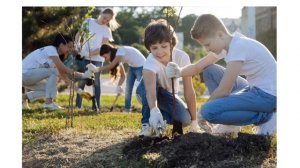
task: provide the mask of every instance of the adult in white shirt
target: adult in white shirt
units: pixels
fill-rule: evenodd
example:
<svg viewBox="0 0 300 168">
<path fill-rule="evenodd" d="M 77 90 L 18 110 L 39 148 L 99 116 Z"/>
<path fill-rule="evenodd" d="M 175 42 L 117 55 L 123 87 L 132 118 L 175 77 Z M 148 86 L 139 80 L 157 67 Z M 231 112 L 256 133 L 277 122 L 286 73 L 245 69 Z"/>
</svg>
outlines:
<svg viewBox="0 0 300 168">
<path fill-rule="evenodd" d="M 112 31 L 116 30 L 119 26 L 115 19 L 115 14 L 112 9 L 106 7 L 101 13 L 97 19 L 90 18 L 84 21 L 81 29 L 76 35 L 75 39 L 77 48 L 79 48 L 81 56 L 85 58 L 85 65 L 91 63 L 98 67 L 100 67 L 103 65 L 104 59 L 103 57 L 100 57 L 99 53 L 101 45 L 110 42 L 108 41 L 113 41 Z M 95 74 L 94 89 L 94 96 L 92 100 L 92 109 L 96 111 L 100 111 L 100 97 L 101 93 L 100 78 L 100 71 Z M 81 108 L 82 104 L 82 100 L 81 96 L 77 93 L 76 102 L 76 107 Z M 85 81 L 81 81 L 78 87 L 84 90 L 86 82 Z M 82 35 L 83 37 L 83 43 L 80 43 Z M 81 44 L 83 45 L 81 49 Z"/>
<path fill-rule="evenodd" d="M 64 80 L 66 84 L 70 85 L 70 76 L 72 75 L 73 71 L 65 66 L 60 59 L 60 56 L 67 57 L 73 48 L 74 44 L 70 36 L 63 35 L 59 34 L 56 37 L 52 45 L 46 46 L 38 49 L 32 52 L 25 57 L 22 62 L 22 83 L 23 87 L 30 89 L 32 91 L 23 94 L 23 108 L 28 108 L 27 100 L 32 101 L 42 97 L 46 97 L 44 107 L 52 110 L 61 108 L 60 106 L 53 102 L 53 100 L 56 96 L 57 92 L 57 86 L 56 84 L 58 76 L 59 76 Z M 75 72 L 76 77 L 81 78 L 88 78 L 93 74 L 83 74 Z"/>
<path fill-rule="evenodd" d="M 205 57 L 201 59 L 198 63 L 188 66 L 182 69 L 174 63 L 170 63 L 167 67 L 167 73 L 169 77 L 190 76 L 203 72 L 203 78 L 205 83 L 208 88 L 210 95 L 208 102 L 203 105 L 200 112 L 204 119 L 212 123 L 225 125 L 228 127 L 217 125 L 212 129 L 213 133 L 221 133 L 238 132 L 240 126 L 254 124 L 258 126 L 256 132 L 258 134 L 273 134 L 276 130 L 276 107 L 277 103 L 276 76 L 276 69 L 277 71 L 276 61 L 268 49 L 264 45 L 257 41 L 246 37 L 239 33 L 230 34 L 220 19 L 210 14 L 206 14 L 198 17 L 193 26 L 191 32 L 192 38 L 194 39 L 210 53 Z M 226 64 L 226 68 L 213 64 L 224 57 Z M 239 76 L 244 74 L 246 80 Z"/>
<path fill-rule="evenodd" d="M 116 47 L 109 44 L 103 44 L 101 47 L 100 51 L 100 55 L 105 58 L 105 60 L 110 62 L 110 64 L 99 68 L 95 69 L 95 72 L 101 71 L 110 70 L 112 75 L 115 80 L 119 71 L 121 75 L 116 89 L 117 93 L 117 94 L 121 94 L 123 92 L 123 88 L 121 87 L 126 77 L 125 72 L 123 65 L 123 63 L 129 64 L 128 65 L 127 76 L 126 80 L 125 99 L 125 112 L 129 112 L 131 111 L 131 107 L 132 91 L 134 86 L 135 80 L 140 81 L 142 77 L 142 73 L 143 67 L 145 60 L 146 60 L 144 56 L 140 51 L 133 47 L 129 46 L 124 46 Z M 90 64 L 91 68 L 94 66 Z"/>
<path fill-rule="evenodd" d="M 175 99 L 175 104 L 176 110 L 173 116 L 173 100 L 171 79 L 166 78 L 165 67 L 170 62 L 172 54 L 172 60 L 182 67 L 190 64 L 189 56 L 183 51 L 182 51 L 172 47 L 176 45 L 176 36 L 171 25 L 170 27 L 164 19 L 159 19 L 158 21 L 152 21 L 146 28 L 144 38 L 145 47 L 151 52 L 147 58 L 143 68 L 143 78 L 138 87 L 136 93 L 142 104 L 142 129 L 138 136 L 152 136 L 155 131 L 157 136 L 160 127 L 165 128 L 165 122 L 171 124 L 175 121 L 179 121 L 184 126 L 190 125 L 190 131 L 194 132 L 199 131 L 196 114 L 196 99 L 191 77 L 182 77 L 183 83 L 184 95 L 187 105 L 184 102 L 177 94 L 178 92 L 178 79 L 174 79 Z"/>
</svg>

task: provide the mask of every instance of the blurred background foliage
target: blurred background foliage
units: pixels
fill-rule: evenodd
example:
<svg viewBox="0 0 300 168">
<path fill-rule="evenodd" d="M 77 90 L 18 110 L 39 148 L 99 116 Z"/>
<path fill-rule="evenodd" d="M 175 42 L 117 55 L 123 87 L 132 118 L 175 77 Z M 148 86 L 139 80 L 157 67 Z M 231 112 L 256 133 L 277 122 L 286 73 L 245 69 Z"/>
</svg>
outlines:
<svg viewBox="0 0 300 168">
<path fill-rule="evenodd" d="M 22 10 L 22 59 L 30 52 L 38 48 L 51 44 L 55 35 L 59 33 L 71 35 L 74 38 L 82 23 L 87 18 L 97 18 L 99 14 L 105 7 L 23 7 Z M 116 17 L 116 20 L 120 23 L 121 27 L 114 32 L 113 31 L 114 43 L 118 45 L 127 45 L 137 47 L 146 57 L 148 52 L 143 45 L 143 36 L 144 28 L 150 23 L 152 19 L 166 18 L 166 14 L 164 12 L 165 7 L 120 7 Z M 205 50 L 194 41 L 190 36 L 190 30 L 197 15 L 191 14 L 182 17 L 182 15 L 176 24 L 179 12 L 178 8 L 174 15 L 169 17 L 169 21 L 172 26 L 176 28 L 176 32 L 182 32 L 184 36 L 183 49 L 190 55 L 192 63 L 193 62 L 200 59 L 206 54 Z M 257 35 L 257 40 L 265 44 L 275 57 L 276 59 L 276 29 L 274 29 Z"/>
<path fill-rule="evenodd" d="M 61 33 L 70 35 L 74 38 L 82 23 L 87 18 L 97 18 L 99 14 L 105 7 L 22 7 L 22 58 L 24 58 L 27 54 L 36 49 L 51 44 L 56 34 Z M 143 53 L 146 58 L 149 53 L 143 44 L 143 38 L 144 28 L 150 23 L 152 19 L 156 20 L 162 18 L 166 19 L 166 15 L 164 12 L 165 7 L 120 7 L 116 17 L 116 20 L 120 23 L 121 27 L 113 32 L 114 42 L 117 45 L 126 45 L 135 47 Z M 191 62 L 195 62 L 206 55 L 206 51 L 191 38 L 190 34 L 190 30 L 197 16 L 194 14 L 190 14 L 183 17 L 181 15 L 177 24 L 177 20 L 179 12 L 178 8 L 173 15 L 169 17 L 169 23 L 174 27 L 176 27 L 176 32 L 182 32 L 184 37 L 183 46 L 183 50 L 190 56 Z M 269 49 L 276 59 L 277 55 L 276 29 L 271 29 L 271 30 L 257 35 L 257 40 L 263 43 Z M 193 77 L 195 89 L 201 96 L 204 91 L 203 86 L 197 74 L 197 76 Z M 219 61 L 218 64 L 225 65 L 225 61 Z"/>
<path fill-rule="evenodd" d="M 32 51 L 38 48 L 51 44 L 56 34 L 61 33 L 70 35 L 74 38 L 82 23 L 87 18 L 97 18 L 103 7 L 23 7 L 22 10 L 22 58 Z M 164 7 L 151 7 L 150 9 L 145 7 L 120 7 L 116 17 L 121 26 L 120 28 L 113 32 L 114 43 L 118 45 L 126 45 L 133 46 L 141 51 L 146 57 L 148 53 L 143 44 L 143 37 L 144 29 L 153 19 L 166 18 L 166 14 L 163 13 Z M 169 21 L 171 25 L 176 27 L 176 32 L 183 32 L 184 36 L 184 49 L 191 57 L 191 61 L 197 60 L 205 55 L 205 51 L 193 40 L 190 37 L 190 29 L 197 16 L 192 14 L 180 18 L 178 24 L 175 26 L 178 16 L 179 10 L 174 15 L 169 17 Z"/>
</svg>

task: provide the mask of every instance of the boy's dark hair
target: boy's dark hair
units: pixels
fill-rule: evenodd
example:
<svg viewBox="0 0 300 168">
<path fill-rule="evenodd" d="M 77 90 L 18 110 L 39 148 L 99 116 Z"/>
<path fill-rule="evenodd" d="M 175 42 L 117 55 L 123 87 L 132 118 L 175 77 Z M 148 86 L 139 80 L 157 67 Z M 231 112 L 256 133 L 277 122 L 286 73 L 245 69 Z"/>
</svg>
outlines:
<svg viewBox="0 0 300 168">
<path fill-rule="evenodd" d="M 70 36 L 66 35 L 59 34 L 57 35 L 56 36 L 52 44 L 54 46 L 57 48 L 62 42 L 64 45 L 70 42 L 71 40 L 72 42 L 72 38 Z"/>
<path fill-rule="evenodd" d="M 144 40 L 144 44 L 148 51 L 150 51 L 150 47 L 152 44 L 164 42 L 172 42 L 172 44 L 173 48 L 177 43 L 177 39 L 176 35 L 172 26 L 167 24 L 167 21 L 164 19 L 160 19 L 155 21 L 150 22 L 146 28 L 145 27 Z"/>
<path fill-rule="evenodd" d="M 102 56 L 104 54 L 110 53 L 110 60 L 108 61 L 112 62 L 115 59 L 117 50 L 117 48 L 109 44 L 103 44 L 100 49 L 100 56 Z M 115 79 L 117 78 L 117 74 L 118 70 L 117 68 L 119 65 L 119 63 L 117 63 L 110 71 L 110 73 L 113 77 Z"/>
</svg>

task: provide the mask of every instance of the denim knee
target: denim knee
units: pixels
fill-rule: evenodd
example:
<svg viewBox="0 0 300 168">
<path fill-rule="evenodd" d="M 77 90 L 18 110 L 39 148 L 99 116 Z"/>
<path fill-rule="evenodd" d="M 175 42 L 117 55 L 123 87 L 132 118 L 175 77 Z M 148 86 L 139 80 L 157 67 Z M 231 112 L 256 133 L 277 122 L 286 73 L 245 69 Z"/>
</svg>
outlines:
<svg viewBox="0 0 300 168">
<path fill-rule="evenodd" d="M 191 118 L 187 119 L 185 119 L 180 122 L 182 122 L 182 126 L 185 127 L 190 125 L 191 123 Z"/>
<path fill-rule="evenodd" d="M 204 119 L 208 121 L 213 123 L 215 120 L 215 116 L 213 112 L 210 108 L 210 105 L 209 104 L 206 104 L 202 105 L 202 106 L 199 112 L 203 118 Z"/>
<path fill-rule="evenodd" d="M 202 75 L 203 80 L 207 78 L 213 70 L 214 70 L 218 67 L 216 65 L 212 64 L 213 65 L 209 65 L 203 70 Z"/>
<path fill-rule="evenodd" d="M 146 101 L 148 100 L 144 100 L 146 97 L 146 93 L 144 89 L 143 83 L 140 83 L 136 89 L 136 96 L 140 104 L 143 105 L 143 102 Z"/>
</svg>

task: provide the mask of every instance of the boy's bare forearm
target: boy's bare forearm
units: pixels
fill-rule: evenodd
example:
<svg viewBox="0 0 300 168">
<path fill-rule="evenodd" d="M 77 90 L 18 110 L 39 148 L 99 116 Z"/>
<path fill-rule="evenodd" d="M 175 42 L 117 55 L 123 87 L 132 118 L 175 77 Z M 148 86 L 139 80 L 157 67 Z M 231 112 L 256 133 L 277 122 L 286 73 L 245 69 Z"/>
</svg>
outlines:
<svg viewBox="0 0 300 168">
<path fill-rule="evenodd" d="M 196 120 L 196 97 L 192 82 L 192 77 L 184 77 L 183 79 L 184 93 L 184 97 L 186 101 L 189 112 L 191 116 L 192 121 L 193 120 Z"/>
<path fill-rule="evenodd" d="M 208 54 L 208 55 L 201 59 L 195 64 L 192 64 L 184 67 L 181 72 L 181 76 L 192 76 L 200 73 L 209 65 L 213 64 L 219 60 L 211 54 Z"/>
<path fill-rule="evenodd" d="M 184 77 L 192 76 L 198 73 L 198 69 L 196 65 L 197 64 L 191 64 L 189 65 L 184 67 L 181 72 L 181 76 Z"/>
</svg>

